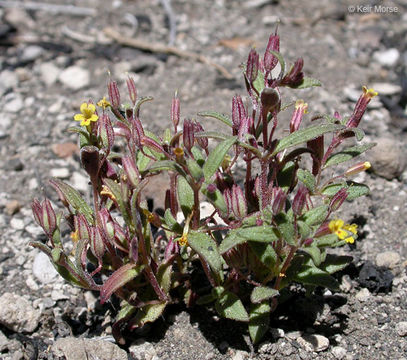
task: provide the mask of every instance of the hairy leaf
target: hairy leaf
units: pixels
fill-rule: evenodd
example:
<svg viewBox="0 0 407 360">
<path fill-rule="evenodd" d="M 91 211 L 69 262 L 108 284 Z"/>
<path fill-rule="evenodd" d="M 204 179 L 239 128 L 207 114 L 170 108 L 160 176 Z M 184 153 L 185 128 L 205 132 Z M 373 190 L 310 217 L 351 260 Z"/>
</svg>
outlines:
<svg viewBox="0 0 407 360">
<path fill-rule="evenodd" d="M 199 112 L 198 115 L 200 116 L 214 118 L 222 122 L 230 127 L 233 127 L 233 124 L 229 117 L 227 115 L 219 113 L 215 111 L 205 111 L 203 112 Z"/>
<path fill-rule="evenodd" d="M 369 144 L 357 145 L 359 146 L 350 147 L 332 155 L 329 157 L 324 166 L 324 168 L 342 163 L 350 160 L 356 157 L 375 146 L 377 144 L 375 143 L 367 143 Z"/>
<path fill-rule="evenodd" d="M 194 206 L 194 192 L 190 185 L 188 183 L 186 179 L 182 177 L 178 177 L 177 192 L 178 197 L 180 206 L 185 217 L 185 218 L 191 213 Z"/>
<path fill-rule="evenodd" d="M 250 298 L 252 303 L 260 303 L 271 298 L 279 295 L 279 291 L 275 289 L 268 287 L 263 286 L 259 286 L 254 288 L 251 294 Z"/>
<path fill-rule="evenodd" d="M 316 183 L 315 178 L 312 174 L 312 173 L 307 170 L 299 169 L 298 168 L 297 175 L 298 179 L 312 192 L 316 189 L 315 188 Z"/>
<path fill-rule="evenodd" d="M 222 317 L 234 320 L 246 322 L 249 321 L 249 317 L 241 301 L 238 296 L 231 292 L 226 290 L 224 290 L 219 296 L 215 304 L 215 307 L 217 311 Z"/>
<path fill-rule="evenodd" d="M 253 343 L 258 343 L 263 337 L 269 328 L 271 308 L 267 302 L 259 304 L 252 304 L 250 309 L 249 324 L 249 333 Z"/>
<path fill-rule="evenodd" d="M 308 77 L 304 77 L 303 81 L 302 82 L 299 86 L 296 87 L 296 89 L 305 89 L 311 87 L 321 86 L 321 85 L 320 81 L 314 78 Z"/>
<path fill-rule="evenodd" d="M 320 205 L 308 211 L 301 216 L 301 220 L 304 220 L 309 226 L 321 224 L 326 218 L 328 214 L 328 205 Z"/>
</svg>

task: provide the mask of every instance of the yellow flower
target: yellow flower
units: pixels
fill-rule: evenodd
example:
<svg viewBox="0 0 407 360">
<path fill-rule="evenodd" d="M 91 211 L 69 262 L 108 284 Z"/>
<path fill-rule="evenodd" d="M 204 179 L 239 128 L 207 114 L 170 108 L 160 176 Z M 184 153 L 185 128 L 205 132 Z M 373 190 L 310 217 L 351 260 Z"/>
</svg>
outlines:
<svg viewBox="0 0 407 360">
<path fill-rule="evenodd" d="M 82 126 L 86 126 L 90 125 L 91 122 L 94 122 L 98 120 L 98 115 L 95 114 L 96 109 L 94 105 L 89 103 L 82 103 L 80 107 L 81 114 L 77 114 L 74 116 L 74 120 L 77 121 L 81 121 L 80 125 Z"/>
<path fill-rule="evenodd" d="M 298 110 L 298 109 L 302 110 L 303 114 L 307 114 L 308 112 L 308 104 L 303 101 L 305 100 L 300 99 L 296 101 L 295 105 L 295 109 Z"/>
<path fill-rule="evenodd" d="M 180 237 L 182 238 L 179 238 L 178 242 L 180 246 L 184 246 L 188 244 L 187 234 L 184 234 Z"/>
<path fill-rule="evenodd" d="M 357 224 L 345 224 L 343 220 L 339 219 L 336 220 L 334 220 L 330 221 L 329 226 L 329 230 L 333 233 L 337 235 L 340 240 L 344 240 L 348 243 L 353 244 L 355 240 L 354 236 L 348 236 L 352 234 L 357 236 Z"/>
<path fill-rule="evenodd" d="M 100 195 L 104 195 L 110 198 L 111 200 L 116 201 L 116 198 L 109 188 L 105 185 L 102 185 L 102 192 L 101 190 Z"/>
<path fill-rule="evenodd" d="M 71 232 L 70 237 L 74 244 L 76 244 L 78 242 L 79 238 L 79 234 L 78 230 L 73 231 L 75 232 Z"/>
<path fill-rule="evenodd" d="M 378 92 L 376 91 L 372 88 L 370 88 L 370 89 L 365 86 L 362 87 L 362 88 L 364 95 L 365 96 L 369 98 L 370 99 L 378 95 Z"/>
<path fill-rule="evenodd" d="M 105 110 L 106 108 L 111 106 L 110 102 L 106 100 L 106 97 L 102 97 L 104 98 L 100 100 L 97 104 L 97 106 L 101 107 Z"/>
</svg>

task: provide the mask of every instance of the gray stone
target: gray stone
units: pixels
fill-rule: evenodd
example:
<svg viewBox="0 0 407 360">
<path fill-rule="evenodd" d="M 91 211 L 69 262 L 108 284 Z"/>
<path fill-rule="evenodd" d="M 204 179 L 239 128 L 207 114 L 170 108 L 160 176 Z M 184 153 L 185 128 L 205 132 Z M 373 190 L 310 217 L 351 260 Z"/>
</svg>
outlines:
<svg viewBox="0 0 407 360">
<path fill-rule="evenodd" d="M 400 263 L 401 259 L 400 255 L 397 252 L 393 251 L 384 251 L 386 252 L 379 253 L 376 257 L 376 265 L 382 267 L 386 267 L 391 269 L 395 267 Z"/>
<path fill-rule="evenodd" d="M 370 152 L 370 156 L 369 156 L 372 166 L 372 170 L 378 175 L 389 180 L 399 177 L 402 173 L 406 165 L 405 161 L 405 157 L 402 150 L 401 145 L 395 138 L 387 137 L 377 139 L 377 144 Z"/>
<path fill-rule="evenodd" d="M 52 282 L 58 275 L 57 271 L 52 264 L 48 256 L 42 252 L 39 252 L 35 257 L 33 262 L 32 269 L 33 274 L 41 283 L 46 284 Z"/>
<path fill-rule="evenodd" d="M 89 183 L 90 179 L 78 172 L 75 172 L 72 176 L 71 180 L 72 184 L 72 185 L 75 189 L 84 193 L 87 193 L 90 189 Z"/>
<path fill-rule="evenodd" d="M 271 336 L 272 334 L 273 339 L 283 338 L 285 335 L 285 333 L 283 329 L 277 328 L 271 328 L 270 330 Z"/>
<path fill-rule="evenodd" d="M 56 65 L 51 62 L 45 62 L 47 63 L 42 63 L 39 68 L 40 73 L 42 81 L 47 85 L 49 86 L 54 84 L 57 80 L 61 71 Z"/>
<path fill-rule="evenodd" d="M 363 302 L 367 301 L 370 296 L 370 291 L 366 288 L 362 288 L 355 296 L 355 298 L 361 302 Z"/>
<path fill-rule="evenodd" d="M 23 230 L 25 225 L 24 226 L 24 221 L 21 219 L 16 218 L 12 218 L 10 221 L 10 224 L 13 229 L 18 230 Z"/>
<path fill-rule="evenodd" d="M 232 356 L 231 360 L 242 360 L 246 359 L 248 354 L 246 354 L 248 353 L 240 350 L 237 350 L 233 357 Z"/>
<path fill-rule="evenodd" d="M 68 360 L 88 359 L 109 360 L 128 360 L 127 353 L 115 344 L 103 340 L 87 339 L 80 339 L 72 337 L 58 339 L 52 346 L 51 353 L 56 357 L 64 357 Z"/>
<path fill-rule="evenodd" d="M 3 352 L 7 347 L 8 341 L 9 341 L 7 337 L 3 334 L 4 333 L 0 331 L 0 352 Z"/>
<path fill-rule="evenodd" d="M 400 55 L 399 51 L 395 48 L 391 48 L 383 51 L 378 51 L 373 54 L 373 59 L 379 63 L 381 65 L 387 67 L 391 67 L 395 66 L 400 56 Z"/>
<path fill-rule="evenodd" d="M 41 314 L 39 310 L 34 309 L 29 301 L 18 295 L 10 293 L 5 293 L 0 298 L 0 323 L 6 327 L 16 332 L 24 332 L 31 333 L 37 328 Z"/>
<path fill-rule="evenodd" d="M 35 45 L 29 45 L 24 49 L 22 54 L 21 56 L 21 60 L 24 62 L 30 62 L 34 61 L 38 58 L 44 53 L 44 49 L 42 47 Z"/>
<path fill-rule="evenodd" d="M 332 353 L 335 358 L 336 359 L 341 360 L 345 358 L 347 354 L 347 350 L 345 348 L 338 346 L 336 346 L 332 348 Z"/>
<path fill-rule="evenodd" d="M 4 109 L 5 111 L 11 113 L 16 113 L 23 109 L 24 104 L 20 96 L 14 96 L 9 100 L 5 102 Z"/>
<path fill-rule="evenodd" d="M 78 90 L 86 87 L 90 85 L 90 75 L 89 71 L 81 67 L 77 66 L 71 66 L 62 71 L 59 76 L 59 81 L 65 86 L 70 89 L 74 90 Z"/>
<path fill-rule="evenodd" d="M 50 172 L 50 176 L 53 177 L 62 179 L 66 179 L 69 178 L 70 174 L 70 172 L 68 168 L 52 168 Z"/>
<path fill-rule="evenodd" d="M 3 70 L 0 74 L 0 94 L 2 94 L 9 89 L 12 89 L 16 87 L 18 83 L 18 77 L 16 73 L 12 71 L 5 69 L 7 70 Z"/>
<path fill-rule="evenodd" d="M 403 337 L 407 336 L 407 321 L 403 321 L 396 324 L 396 330 L 398 335 L 402 337 Z"/>
<path fill-rule="evenodd" d="M 129 352 L 131 356 L 132 356 L 134 360 L 151 360 L 156 356 L 157 356 L 156 350 L 154 348 L 153 344 L 150 343 L 145 341 L 144 339 L 140 338 L 135 341 L 129 348 Z"/>
<path fill-rule="evenodd" d="M 298 338 L 297 341 L 305 350 L 309 351 L 320 352 L 326 350 L 329 346 L 329 339 L 322 335 L 314 334 L 310 335 L 304 335 Z"/>
<path fill-rule="evenodd" d="M 402 87 L 398 85 L 390 83 L 372 83 L 372 88 L 379 93 L 379 95 L 389 96 L 394 95 L 400 94 L 402 90 Z"/>
</svg>

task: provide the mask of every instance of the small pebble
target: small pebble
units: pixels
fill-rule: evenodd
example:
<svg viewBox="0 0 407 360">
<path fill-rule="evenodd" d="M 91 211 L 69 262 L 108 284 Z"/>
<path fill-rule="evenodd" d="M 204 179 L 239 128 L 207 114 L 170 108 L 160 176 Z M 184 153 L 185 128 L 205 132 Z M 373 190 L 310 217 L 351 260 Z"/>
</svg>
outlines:
<svg viewBox="0 0 407 360">
<path fill-rule="evenodd" d="M 21 208 L 21 204 L 16 200 L 12 200 L 8 202 L 7 202 L 5 206 L 5 210 L 6 214 L 11 216 L 17 213 Z"/>
<path fill-rule="evenodd" d="M 78 90 L 86 87 L 90 85 L 90 75 L 89 71 L 85 69 L 78 66 L 71 66 L 62 71 L 59 76 L 59 81 L 65 86 L 70 89 L 74 90 Z"/>
<path fill-rule="evenodd" d="M 329 346 L 329 339 L 322 335 L 314 334 L 312 335 L 304 335 L 298 338 L 297 342 L 307 350 L 310 351 L 320 352 L 326 350 Z"/>
<path fill-rule="evenodd" d="M 396 329 L 397 333 L 400 337 L 404 337 L 407 336 L 407 321 L 403 321 L 396 324 Z"/>
<path fill-rule="evenodd" d="M 24 62 L 30 62 L 34 61 L 38 58 L 44 53 L 44 49 L 42 47 L 35 45 L 29 45 L 24 49 L 22 54 L 21 57 L 21 61 Z"/>
<path fill-rule="evenodd" d="M 21 219 L 13 218 L 10 220 L 10 224 L 13 229 L 18 230 L 23 230 L 25 226 L 24 221 Z"/>
<path fill-rule="evenodd" d="M 376 262 L 377 266 L 382 267 L 390 268 L 391 269 L 395 267 L 400 263 L 401 259 L 400 255 L 397 252 L 393 251 L 384 251 L 386 252 L 379 253 L 376 257 Z"/>
<path fill-rule="evenodd" d="M 360 302 L 364 302 L 367 301 L 370 296 L 370 292 L 367 288 L 363 288 L 355 295 L 356 299 L 360 301 Z"/>
<path fill-rule="evenodd" d="M 373 59 L 379 63 L 381 65 L 387 67 L 391 67 L 395 66 L 400 56 L 400 55 L 399 51 L 395 48 L 390 48 L 392 49 L 387 49 L 383 51 L 378 51 L 373 54 Z"/>
<path fill-rule="evenodd" d="M 370 156 L 372 168 L 373 172 L 382 177 L 388 180 L 391 180 L 400 176 L 404 170 L 406 163 L 404 154 L 401 145 L 395 138 L 387 137 L 377 138 L 377 144 L 370 152 Z"/>
<path fill-rule="evenodd" d="M 52 282 L 56 278 L 58 274 L 56 270 L 52 264 L 48 256 L 44 252 L 40 252 L 35 256 L 32 267 L 32 271 L 34 275 L 41 283 L 46 284 Z"/>
<path fill-rule="evenodd" d="M 332 348 L 332 354 L 334 355 L 335 359 L 341 360 L 344 359 L 347 353 L 347 350 L 345 348 L 338 346 L 336 346 Z"/>
<path fill-rule="evenodd" d="M 61 179 L 65 179 L 69 178 L 70 174 L 70 173 L 69 169 L 65 168 L 52 168 L 50 172 L 50 176 L 53 177 Z"/>
</svg>

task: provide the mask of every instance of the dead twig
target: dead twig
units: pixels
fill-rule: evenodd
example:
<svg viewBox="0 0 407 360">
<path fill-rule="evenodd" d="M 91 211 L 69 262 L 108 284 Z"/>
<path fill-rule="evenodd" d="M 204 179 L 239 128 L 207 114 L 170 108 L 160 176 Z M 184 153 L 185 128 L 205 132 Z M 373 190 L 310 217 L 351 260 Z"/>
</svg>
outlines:
<svg viewBox="0 0 407 360">
<path fill-rule="evenodd" d="M 197 61 L 206 64 L 215 68 L 227 79 L 232 79 L 233 77 L 228 71 L 227 69 L 220 65 L 215 63 L 206 57 L 202 55 L 193 52 L 181 50 L 177 48 L 172 46 L 168 46 L 161 44 L 148 42 L 143 40 L 125 37 L 112 28 L 108 27 L 104 29 L 104 33 L 109 37 L 117 42 L 122 45 L 133 47 L 138 49 L 154 53 L 164 53 L 177 56 L 181 58 L 189 59 Z"/>
<path fill-rule="evenodd" d="M 45 3 L 37 2 L 25 2 L 6 0 L 0 0 L 0 7 L 9 8 L 22 8 L 28 10 L 37 10 L 55 13 L 69 14 L 79 16 L 95 16 L 97 13 L 96 9 L 82 7 L 78 7 L 73 5 L 61 5 Z"/>
</svg>

